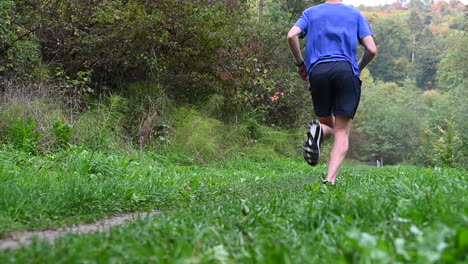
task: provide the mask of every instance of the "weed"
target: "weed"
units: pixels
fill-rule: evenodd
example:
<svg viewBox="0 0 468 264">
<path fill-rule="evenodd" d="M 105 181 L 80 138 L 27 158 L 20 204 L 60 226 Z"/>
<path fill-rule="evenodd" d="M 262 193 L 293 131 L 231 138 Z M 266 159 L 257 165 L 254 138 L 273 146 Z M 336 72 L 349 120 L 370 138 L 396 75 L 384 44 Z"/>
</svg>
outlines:
<svg viewBox="0 0 468 264">
<path fill-rule="evenodd" d="M 52 131 L 56 138 L 58 146 L 62 146 L 66 144 L 69 143 L 72 138 L 73 134 L 73 127 L 70 125 L 61 121 L 62 120 L 57 120 L 53 125 Z"/>
<path fill-rule="evenodd" d="M 28 153 L 35 153 L 38 148 L 38 143 L 42 136 L 35 131 L 37 124 L 38 123 L 31 118 L 26 121 L 22 119 L 17 119 L 17 121 L 12 124 L 10 138 L 11 136 L 11 141 L 15 147 L 19 149 Z"/>
</svg>

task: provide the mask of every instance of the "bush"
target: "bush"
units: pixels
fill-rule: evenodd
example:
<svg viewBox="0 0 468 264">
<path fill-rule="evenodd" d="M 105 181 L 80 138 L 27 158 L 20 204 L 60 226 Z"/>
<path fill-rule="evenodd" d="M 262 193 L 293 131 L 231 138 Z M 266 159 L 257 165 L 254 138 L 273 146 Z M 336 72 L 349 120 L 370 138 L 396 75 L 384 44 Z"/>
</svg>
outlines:
<svg viewBox="0 0 468 264">
<path fill-rule="evenodd" d="M 169 99 L 163 87 L 156 82 L 146 81 L 144 82 L 131 83 L 124 94 L 128 101 L 128 110 L 129 114 L 127 117 L 126 129 L 133 141 L 138 143 L 139 147 L 142 148 L 147 145 L 155 147 L 160 143 L 166 143 L 169 139 L 170 130 L 169 123 L 169 113 L 173 110 L 174 106 L 172 100 Z"/>
<path fill-rule="evenodd" d="M 31 118 L 26 119 L 28 120 L 18 119 L 11 126 L 11 133 L 9 136 L 12 144 L 19 150 L 34 154 L 38 149 L 38 143 L 41 138 L 41 135 L 35 131 L 37 124 L 38 123 Z"/>
<path fill-rule="evenodd" d="M 224 157 L 225 153 L 222 147 L 223 141 L 222 124 L 220 121 L 210 118 L 203 117 L 196 110 L 185 108 L 181 108 L 174 113 L 174 121 L 173 126 L 175 130 L 175 134 L 171 144 L 171 148 L 177 151 L 193 157 L 199 162 L 204 163 Z"/>
<path fill-rule="evenodd" d="M 463 154 L 463 143 L 460 137 L 460 134 L 457 130 L 454 122 L 447 119 L 446 118 L 444 126 L 437 126 L 437 132 L 434 132 L 430 129 L 426 128 L 424 131 L 423 143 L 420 148 L 419 158 L 427 165 L 447 167 L 467 167 L 463 162 L 466 158 Z"/>
<path fill-rule="evenodd" d="M 58 147 L 59 146 L 63 146 L 70 142 L 72 138 L 73 134 L 73 127 L 70 125 L 61 121 L 60 119 L 53 124 L 52 130 L 57 142 Z"/>
<path fill-rule="evenodd" d="M 54 134 L 54 123 L 58 120 L 68 120 L 66 112 L 50 100 L 48 102 L 42 99 L 32 99 L 33 95 L 24 94 L 19 96 L 15 95 L 7 99 L 12 101 L 2 104 L 2 111 L 0 111 L 0 136 L 1 139 L 8 143 L 12 143 L 13 138 L 11 137 L 13 127 L 20 130 L 22 126 L 25 130 L 22 132 L 17 131 L 18 133 L 15 139 L 18 135 L 21 139 L 21 133 L 27 135 L 26 131 L 32 127 L 30 127 L 34 122 L 34 131 L 41 136 L 35 144 L 36 144 L 34 152 L 38 150 L 45 150 L 56 147 L 57 138 Z"/>
<path fill-rule="evenodd" d="M 124 127 L 127 122 L 128 110 L 128 101 L 123 97 L 112 95 L 104 102 L 96 106 L 92 109 L 81 114 L 75 124 L 75 142 L 80 145 L 83 144 L 92 149 L 99 149 L 103 150 L 110 149 L 115 149 L 123 146 L 131 141 L 124 138 Z"/>
<path fill-rule="evenodd" d="M 296 131 L 285 131 L 260 125 L 255 119 L 250 119 L 244 123 L 235 123 L 227 124 L 215 119 L 204 116 L 194 109 L 184 108 L 178 108 L 171 116 L 174 132 L 168 146 L 168 150 L 173 152 L 180 153 L 194 161 L 203 163 L 207 163 L 224 159 L 230 156 L 243 155 L 251 157 L 259 160 L 271 158 L 286 157 L 296 158 L 300 153 L 300 145 L 302 144 L 303 134 Z"/>
</svg>

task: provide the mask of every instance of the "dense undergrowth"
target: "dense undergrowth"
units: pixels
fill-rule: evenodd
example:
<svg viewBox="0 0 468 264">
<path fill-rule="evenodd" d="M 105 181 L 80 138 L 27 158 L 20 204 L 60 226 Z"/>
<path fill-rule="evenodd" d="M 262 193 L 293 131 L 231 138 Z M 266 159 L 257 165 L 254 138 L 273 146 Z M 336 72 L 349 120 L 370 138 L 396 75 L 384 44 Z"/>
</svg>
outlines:
<svg viewBox="0 0 468 264">
<path fill-rule="evenodd" d="M 177 105 L 163 94 L 160 87 L 155 84 L 140 83 L 133 86 L 134 91 L 130 97 L 115 95 L 102 96 L 102 99 L 88 98 L 88 109 L 82 111 L 65 106 L 63 98 L 51 95 L 53 86 L 42 86 L 8 85 L 5 94 L 0 95 L 0 141 L 16 150 L 28 153 L 34 156 L 43 155 L 64 151 L 74 146 L 79 146 L 89 150 L 133 154 L 140 151 L 153 151 L 158 154 L 169 153 L 178 153 L 185 157 L 179 161 L 185 164 L 204 164 L 225 159 L 231 156 L 246 155 L 254 158 L 289 157 L 298 156 L 304 135 L 304 128 L 292 128 L 288 129 L 262 123 L 261 117 L 249 112 L 239 115 L 231 122 L 223 121 L 218 118 L 219 111 L 213 102 L 206 106 Z"/>
</svg>

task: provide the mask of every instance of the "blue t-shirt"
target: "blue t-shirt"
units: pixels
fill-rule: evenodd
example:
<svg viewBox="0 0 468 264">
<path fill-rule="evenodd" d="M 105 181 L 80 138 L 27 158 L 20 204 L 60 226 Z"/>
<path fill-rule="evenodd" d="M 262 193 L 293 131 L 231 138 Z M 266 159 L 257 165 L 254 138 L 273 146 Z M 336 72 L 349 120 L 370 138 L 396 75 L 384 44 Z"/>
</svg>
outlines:
<svg viewBox="0 0 468 264">
<path fill-rule="evenodd" d="M 302 29 L 302 36 L 307 36 L 305 61 L 309 74 L 318 63 L 336 61 L 349 61 L 353 66 L 354 76 L 360 76 L 357 59 L 357 49 L 360 40 L 369 35 L 374 35 L 368 21 L 358 9 L 342 4 L 335 4 L 323 3 L 306 9 L 295 25 Z"/>
</svg>

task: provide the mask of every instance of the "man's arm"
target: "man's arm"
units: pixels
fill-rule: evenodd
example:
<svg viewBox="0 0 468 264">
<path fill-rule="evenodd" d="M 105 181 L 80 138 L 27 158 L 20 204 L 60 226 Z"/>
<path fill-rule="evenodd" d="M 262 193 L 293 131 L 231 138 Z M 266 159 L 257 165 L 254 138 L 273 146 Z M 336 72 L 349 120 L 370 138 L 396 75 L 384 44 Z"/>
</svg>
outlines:
<svg viewBox="0 0 468 264">
<path fill-rule="evenodd" d="M 377 52 L 377 48 L 374 41 L 373 37 L 370 35 L 365 37 L 361 40 L 361 44 L 363 45 L 365 49 L 362 57 L 358 64 L 359 68 L 361 72 L 366 66 L 375 56 Z"/>
<path fill-rule="evenodd" d="M 293 56 L 296 62 L 296 65 L 301 65 L 299 66 L 298 67 L 298 72 L 302 79 L 304 80 L 308 80 L 308 76 L 305 64 L 304 63 L 304 59 L 303 59 L 300 47 L 299 38 L 302 32 L 301 28 L 297 27 L 298 26 L 293 26 L 289 32 L 287 36 L 288 43 Z"/>
</svg>

